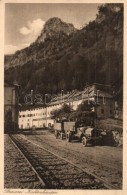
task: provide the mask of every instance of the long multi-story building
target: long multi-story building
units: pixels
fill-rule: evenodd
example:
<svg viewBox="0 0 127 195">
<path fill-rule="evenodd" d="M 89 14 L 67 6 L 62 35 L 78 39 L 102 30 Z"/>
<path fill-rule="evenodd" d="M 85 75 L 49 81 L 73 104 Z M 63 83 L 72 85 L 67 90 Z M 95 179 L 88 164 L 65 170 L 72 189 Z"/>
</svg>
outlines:
<svg viewBox="0 0 127 195">
<path fill-rule="evenodd" d="M 62 93 L 64 92 L 62 91 L 61 95 L 55 96 L 47 105 L 42 107 L 24 110 L 19 111 L 19 128 L 22 129 L 28 129 L 34 126 L 38 128 L 48 127 L 54 124 L 54 119 L 52 119 L 52 111 L 61 108 L 63 104 L 67 103 L 65 104 L 71 105 L 73 110 L 76 110 L 79 105 L 84 101 L 88 101 L 88 105 L 91 100 L 95 106 L 93 106 L 92 110 L 94 113 L 95 111 L 98 118 L 107 118 L 112 117 L 114 116 L 115 104 L 113 97 L 110 92 L 110 86 L 103 85 L 99 84 L 95 84 L 88 86 L 82 91 L 74 91 L 70 93 L 66 94 Z"/>
</svg>

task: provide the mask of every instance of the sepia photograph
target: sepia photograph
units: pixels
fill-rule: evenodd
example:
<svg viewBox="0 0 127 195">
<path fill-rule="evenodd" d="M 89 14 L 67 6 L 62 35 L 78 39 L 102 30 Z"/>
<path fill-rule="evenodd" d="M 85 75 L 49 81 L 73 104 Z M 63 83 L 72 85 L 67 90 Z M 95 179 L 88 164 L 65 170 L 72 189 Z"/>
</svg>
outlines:
<svg viewBox="0 0 127 195">
<path fill-rule="evenodd" d="M 18 2 L 5 2 L 4 21 L 4 129 L 4 189 L 36 190 L 123 190 L 123 79 L 124 61 L 123 57 L 124 23 L 124 3 L 102 3 L 96 2 L 92 3 L 78 2 L 40 2 Z"/>
</svg>

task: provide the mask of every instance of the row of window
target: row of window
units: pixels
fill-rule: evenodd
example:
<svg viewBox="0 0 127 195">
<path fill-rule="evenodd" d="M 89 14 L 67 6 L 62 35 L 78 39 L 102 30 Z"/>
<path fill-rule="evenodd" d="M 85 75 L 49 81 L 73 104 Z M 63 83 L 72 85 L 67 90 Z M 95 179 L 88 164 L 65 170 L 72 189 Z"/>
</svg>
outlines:
<svg viewBox="0 0 127 195">
<path fill-rule="evenodd" d="M 24 124 L 21 124 L 20 128 L 23 129 L 23 128 L 29 128 L 30 127 L 30 124 L 29 123 L 27 123 L 27 126 L 24 127 Z M 43 127 L 44 128 L 46 127 L 46 124 L 44 123 L 38 127 Z M 50 123 L 49 123 L 50 124 Z M 51 126 L 51 125 L 50 126 Z"/>
<path fill-rule="evenodd" d="M 24 115 L 26 114 L 22 115 L 19 115 L 19 118 L 24 117 L 28 117 L 39 116 L 46 115 L 46 111 L 45 113 L 40 113 L 36 114 L 38 113 L 34 114 L 30 114 Z M 101 113 L 104 114 L 104 109 L 101 109 Z M 51 114 L 52 111 L 48 112 L 47 111 L 47 115 Z M 113 114 L 113 112 L 114 111 L 110 110 L 110 114 Z"/>
<path fill-rule="evenodd" d="M 101 109 L 101 114 L 104 114 L 105 112 L 104 112 L 104 109 Z M 29 116 L 35 116 L 35 114 L 32 115 L 32 114 L 29 115 L 29 114 L 27 115 L 29 117 Z M 112 110 L 110 110 L 110 114 L 113 114 L 113 111 Z M 25 117 L 25 115 L 23 115 L 21 116 L 21 115 L 19 117 Z M 34 119 L 34 120 L 39 120 L 39 119 Z M 28 121 L 30 120 L 28 119 Z M 37 113 L 36 116 L 37 116 Z M 44 115 L 44 114 L 43 114 Z M 41 119 L 40 120 L 41 120 Z M 42 119 L 43 120 L 43 119 Z M 23 121 L 23 120 L 22 121 Z"/>
<path fill-rule="evenodd" d="M 23 115 L 19 115 L 19 118 L 24 117 L 30 117 L 37 116 L 46 115 L 46 113 L 37 113 L 39 114 L 35 113 L 37 114 L 31 114 Z M 47 113 L 48 115 L 52 113 L 50 112 Z"/>
</svg>

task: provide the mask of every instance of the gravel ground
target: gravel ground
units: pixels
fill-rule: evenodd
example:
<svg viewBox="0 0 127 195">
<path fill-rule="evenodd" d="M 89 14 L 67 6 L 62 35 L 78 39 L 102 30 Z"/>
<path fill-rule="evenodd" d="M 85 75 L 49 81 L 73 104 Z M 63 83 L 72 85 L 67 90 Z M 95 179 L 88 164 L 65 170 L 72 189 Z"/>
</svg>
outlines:
<svg viewBox="0 0 127 195">
<path fill-rule="evenodd" d="M 71 143 L 67 143 L 66 140 L 55 139 L 55 136 L 47 131 L 43 131 L 38 136 L 38 132 L 33 135 L 24 135 L 29 139 L 41 145 L 42 145 L 53 152 L 65 158 L 82 167 L 82 168 L 95 174 L 106 181 L 120 189 L 122 188 L 122 149 L 121 147 L 117 147 L 101 146 L 91 147 L 90 145 L 87 147 L 83 147 L 82 144 L 76 141 L 72 141 Z"/>
<path fill-rule="evenodd" d="M 27 157 L 43 179 L 45 183 L 47 189 L 108 189 L 104 185 L 102 181 L 101 183 L 98 179 L 83 172 L 79 169 L 69 163 L 68 163 L 56 156 L 46 151 L 42 148 L 37 145 L 33 144 L 33 141 L 31 142 L 19 135 L 15 135 L 11 138 L 15 140 L 23 152 Z"/>
<path fill-rule="evenodd" d="M 111 184 L 116 186 L 119 189 L 123 188 L 122 187 L 122 148 L 118 147 L 100 146 L 93 147 L 89 146 L 87 147 L 83 147 L 81 143 L 74 141 L 72 143 L 68 143 L 64 140 L 60 140 L 55 138 L 55 136 L 47 131 L 39 131 L 41 132 L 36 132 L 33 134 L 25 134 L 24 136 L 38 144 L 42 145 L 46 148 L 59 155 L 62 157 L 67 159 L 80 166 L 87 171 L 89 171 L 95 174 L 101 178 L 105 180 Z M 20 189 L 24 188 L 24 181 L 22 182 L 21 178 L 24 180 L 25 176 L 27 172 L 26 171 L 28 168 L 28 175 L 32 173 L 29 170 L 29 166 L 26 164 L 22 164 L 25 163 L 22 157 L 17 150 L 12 144 L 8 137 L 5 134 L 5 188 L 20 188 Z M 31 184 L 26 182 L 25 184 L 25 188 L 39 188 L 39 184 L 37 180 L 36 182 L 32 182 Z M 21 168 L 25 170 L 24 173 L 20 171 L 22 169 Z"/>
<path fill-rule="evenodd" d="M 8 135 L 5 135 L 4 138 L 5 143 L 4 150 L 5 155 L 4 160 L 4 188 L 6 189 L 10 188 L 11 189 L 25 189 L 23 188 L 30 189 L 39 189 L 40 183 L 38 180 L 38 179 L 33 171 L 30 167 L 26 160 L 24 158 L 13 144 L 9 138 Z"/>
</svg>

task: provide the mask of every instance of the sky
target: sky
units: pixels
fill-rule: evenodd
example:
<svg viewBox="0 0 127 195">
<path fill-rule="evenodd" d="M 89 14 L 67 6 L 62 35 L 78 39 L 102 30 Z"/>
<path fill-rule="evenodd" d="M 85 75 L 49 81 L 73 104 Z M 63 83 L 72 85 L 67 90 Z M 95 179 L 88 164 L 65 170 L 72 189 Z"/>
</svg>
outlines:
<svg viewBox="0 0 127 195">
<path fill-rule="evenodd" d="M 5 54 L 11 54 L 18 50 L 19 50 L 28 46 L 37 39 L 37 38 L 40 34 L 44 26 L 45 22 L 49 19 L 53 17 L 59 17 L 63 21 L 68 23 L 72 23 L 76 28 L 80 29 L 91 21 L 95 19 L 98 11 L 97 7 L 101 4 L 91 4 L 81 3 L 83 4 L 75 3 L 77 4 L 71 3 L 49 3 L 6 3 L 5 6 L 5 41 L 4 39 L 5 45 Z"/>
</svg>

